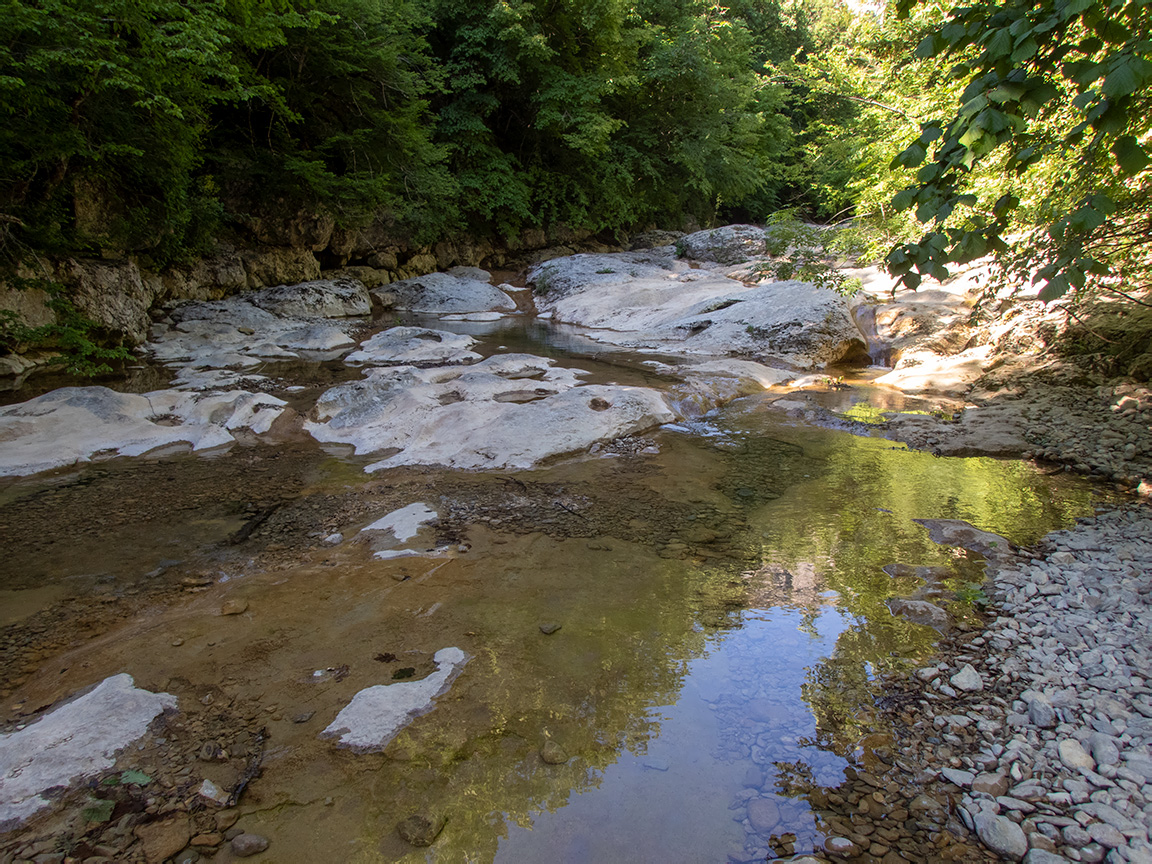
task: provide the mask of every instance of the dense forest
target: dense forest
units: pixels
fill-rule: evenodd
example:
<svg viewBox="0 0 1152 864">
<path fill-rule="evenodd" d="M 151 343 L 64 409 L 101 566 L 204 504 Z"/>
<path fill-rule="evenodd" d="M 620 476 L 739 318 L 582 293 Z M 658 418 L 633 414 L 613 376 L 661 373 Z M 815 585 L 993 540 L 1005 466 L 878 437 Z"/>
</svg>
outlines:
<svg viewBox="0 0 1152 864">
<path fill-rule="evenodd" d="M 867 247 L 910 283 L 994 251 L 1017 278 L 1039 273 L 1049 298 L 1089 283 L 1129 291 L 1144 289 L 1150 223 L 1148 156 L 1151 11 L 1140 0 L 980 3 L 952 8 L 913 0 L 865 6 L 829 0 L 539 0 L 5 0 L 0 19 L 0 259 L 8 266 L 35 255 L 134 254 L 154 268 L 192 259 L 263 214 L 304 211 L 353 227 L 378 220 L 417 244 L 460 235 L 504 236 L 560 223 L 598 233 L 768 218 L 782 209 L 817 222 L 852 221 Z"/>
</svg>

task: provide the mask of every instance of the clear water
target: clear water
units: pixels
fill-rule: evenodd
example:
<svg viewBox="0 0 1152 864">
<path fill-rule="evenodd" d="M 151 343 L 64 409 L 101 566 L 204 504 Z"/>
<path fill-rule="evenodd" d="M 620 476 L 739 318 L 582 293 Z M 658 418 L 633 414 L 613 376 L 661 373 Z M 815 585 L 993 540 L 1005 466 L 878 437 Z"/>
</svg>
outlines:
<svg viewBox="0 0 1152 864">
<path fill-rule="evenodd" d="M 200 694 L 213 693 L 216 706 L 258 706 L 250 722 L 267 726 L 270 746 L 262 772 L 241 801 L 245 828 L 271 837 L 277 861 L 702 862 L 756 850 L 772 834 L 795 833 L 799 852 L 823 840 L 797 779 L 834 786 L 859 743 L 873 733 L 877 674 L 916 663 L 931 652 L 937 633 L 892 617 L 883 601 L 917 587 L 880 570 L 890 563 L 949 565 L 956 585 L 980 579 L 980 562 L 931 544 L 913 518 L 960 518 L 1024 544 L 1092 509 L 1099 490 L 1073 479 L 1040 476 L 1023 463 L 985 459 L 936 459 L 885 440 L 783 421 L 762 396 L 733 401 L 687 428 L 653 432 L 658 456 L 577 459 L 513 476 L 406 469 L 371 476 L 309 444 L 238 448 L 214 460 L 186 457 L 99 465 L 0 486 L 0 526 L 6 537 L 0 579 L 7 669 L 0 706 L 9 718 L 124 670 L 145 687 L 175 691 L 192 718 L 205 711 Z M 316 736 L 360 688 L 391 681 L 382 651 L 426 675 L 430 654 L 451 645 L 473 658 L 434 711 L 416 720 L 380 754 L 353 755 Z M 348 535 L 391 510 L 417 500 L 439 509 L 451 542 L 468 548 L 448 556 L 377 560 L 357 541 L 328 549 L 318 539 L 335 529 Z M 486 334 L 489 349 L 550 351 L 606 380 L 668 386 L 636 357 L 579 355 L 523 331 Z M 433 846 L 418 850 L 399 838 L 394 826 L 411 812 L 443 812 L 448 822 Z M 867 387 L 828 397 L 830 411 L 871 404 Z M 254 514 L 274 504 L 274 512 L 245 541 L 226 542 Z M 551 739 L 571 757 L 564 765 L 546 764 L 539 751 Z M 748 798 L 770 801 L 757 806 L 761 832 L 747 830 Z M 248 600 L 244 615 L 221 617 L 227 599 Z M 187 587 L 199 573 L 217 581 L 209 587 Z M 216 770 L 190 759 L 193 773 Z M 348 666 L 344 676 L 313 674 Z M 563 625 L 546 637 L 541 622 Z"/>
</svg>

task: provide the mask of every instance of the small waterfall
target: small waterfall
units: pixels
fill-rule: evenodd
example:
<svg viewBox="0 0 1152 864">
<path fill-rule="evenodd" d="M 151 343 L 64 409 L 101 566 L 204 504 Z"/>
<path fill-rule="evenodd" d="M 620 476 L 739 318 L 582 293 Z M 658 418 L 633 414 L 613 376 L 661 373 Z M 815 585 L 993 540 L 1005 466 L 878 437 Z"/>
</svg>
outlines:
<svg viewBox="0 0 1152 864">
<path fill-rule="evenodd" d="M 893 367 L 893 348 L 878 337 L 876 326 L 876 306 L 871 304 L 860 304 L 852 309 L 853 320 L 864 339 L 872 365 L 889 368 Z"/>
</svg>

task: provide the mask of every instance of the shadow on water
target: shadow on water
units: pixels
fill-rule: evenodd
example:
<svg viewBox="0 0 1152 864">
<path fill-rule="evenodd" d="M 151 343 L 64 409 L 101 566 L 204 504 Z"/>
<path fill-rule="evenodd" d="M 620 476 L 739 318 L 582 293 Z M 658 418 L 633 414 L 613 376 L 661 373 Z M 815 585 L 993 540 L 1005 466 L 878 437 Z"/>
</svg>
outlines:
<svg viewBox="0 0 1152 864">
<path fill-rule="evenodd" d="M 891 563 L 945 565 L 953 588 L 979 578 L 980 562 L 932 544 L 914 518 L 960 518 L 1024 544 L 1092 509 L 1098 490 L 1074 479 L 1039 476 L 1023 464 L 985 459 L 937 459 L 876 439 L 778 422 L 761 402 L 741 400 L 708 418 L 710 437 L 663 429 L 650 435 L 660 453 L 575 460 L 512 475 L 404 468 L 366 477 L 358 465 L 308 445 L 239 447 L 219 458 L 115 462 L 6 485 L 0 492 L 0 527 L 7 537 L 0 592 L 18 613 L 3 624 L 0 705 L 9 721 L 117 672 L 129 671 L 141 686 L 175 693 L 186 718 L 160 742 L 124 758 L 152 776 L 227 784 L 237 768 L 200 762 L 194 756 L 208 734 L 239 739 L 266 727 L 271 745 L 261 773 L 240 802 L 244 828 L 270 837 L 281 861 L 759 861 L 783 848 L 812 849 L 828 829 L 796 782 L 833 788 L 847 775 L 848 760 L 873 729 L 878 675 L 916 662 L 930 652 L 938 634 L 890 615 L 884 600 L 917 587 L 880 569 Z M 472 657 L 448 693 L 378 753 L 352 754 L 317 736 L 361 688 L 390 682 L 401 667 L 428 674 L 431 654 L 452 645 Z M 433 555 L 377 561 L 360 530 L 382 515 L 415 501 L 439 511 Z M 446 815 L 445 827 L 431 847 L 417 850 L 398 837 L 395 824 L 416 812 Z M 645 367 L 557 346 L 557 353 L 610 379 L 626 368 L 644 381 Z M 537 334 L 524 330 L 485 332 L 484 345 L 541 352 Z M 557 765 L 540 757 L 546 742 L 556 742 L 568 758 Z M 230 599 L 248 603 L 241 615 L 219 614 Z M 944 600 L 958 621 L 971 613 L 961 602 Z"/>
</svg>

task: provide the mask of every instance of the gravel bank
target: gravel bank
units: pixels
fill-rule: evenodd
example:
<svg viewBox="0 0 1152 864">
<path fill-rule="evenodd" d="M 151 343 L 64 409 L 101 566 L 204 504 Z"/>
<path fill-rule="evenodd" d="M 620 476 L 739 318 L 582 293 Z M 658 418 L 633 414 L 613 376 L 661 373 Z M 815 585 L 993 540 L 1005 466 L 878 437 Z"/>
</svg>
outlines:
<svg viewBox="0 0 1152 864">
<path fill-rule="evenodd" d="M 931 799 L 950 803 L 954 816 L 947 827 L 963 841 L 975 837 L 1000 859 L 1038 864 L 1065 861 L 1152 863 L 1152 662 L 1152 509 L 1141 505 L 1081 520 L 1074 528 L 1049 535 L 1037 546 L 991 562 L 989 586 L 995 617 L 983 632 L 962 634 L 945 645 L 943 662 L 916 671 L 911 699 L 896 700 L 889 712 L 897 728 L 893 749 L 901 756 L 896 762 L 924 767 L 915 779 Z"/>
</svg>

